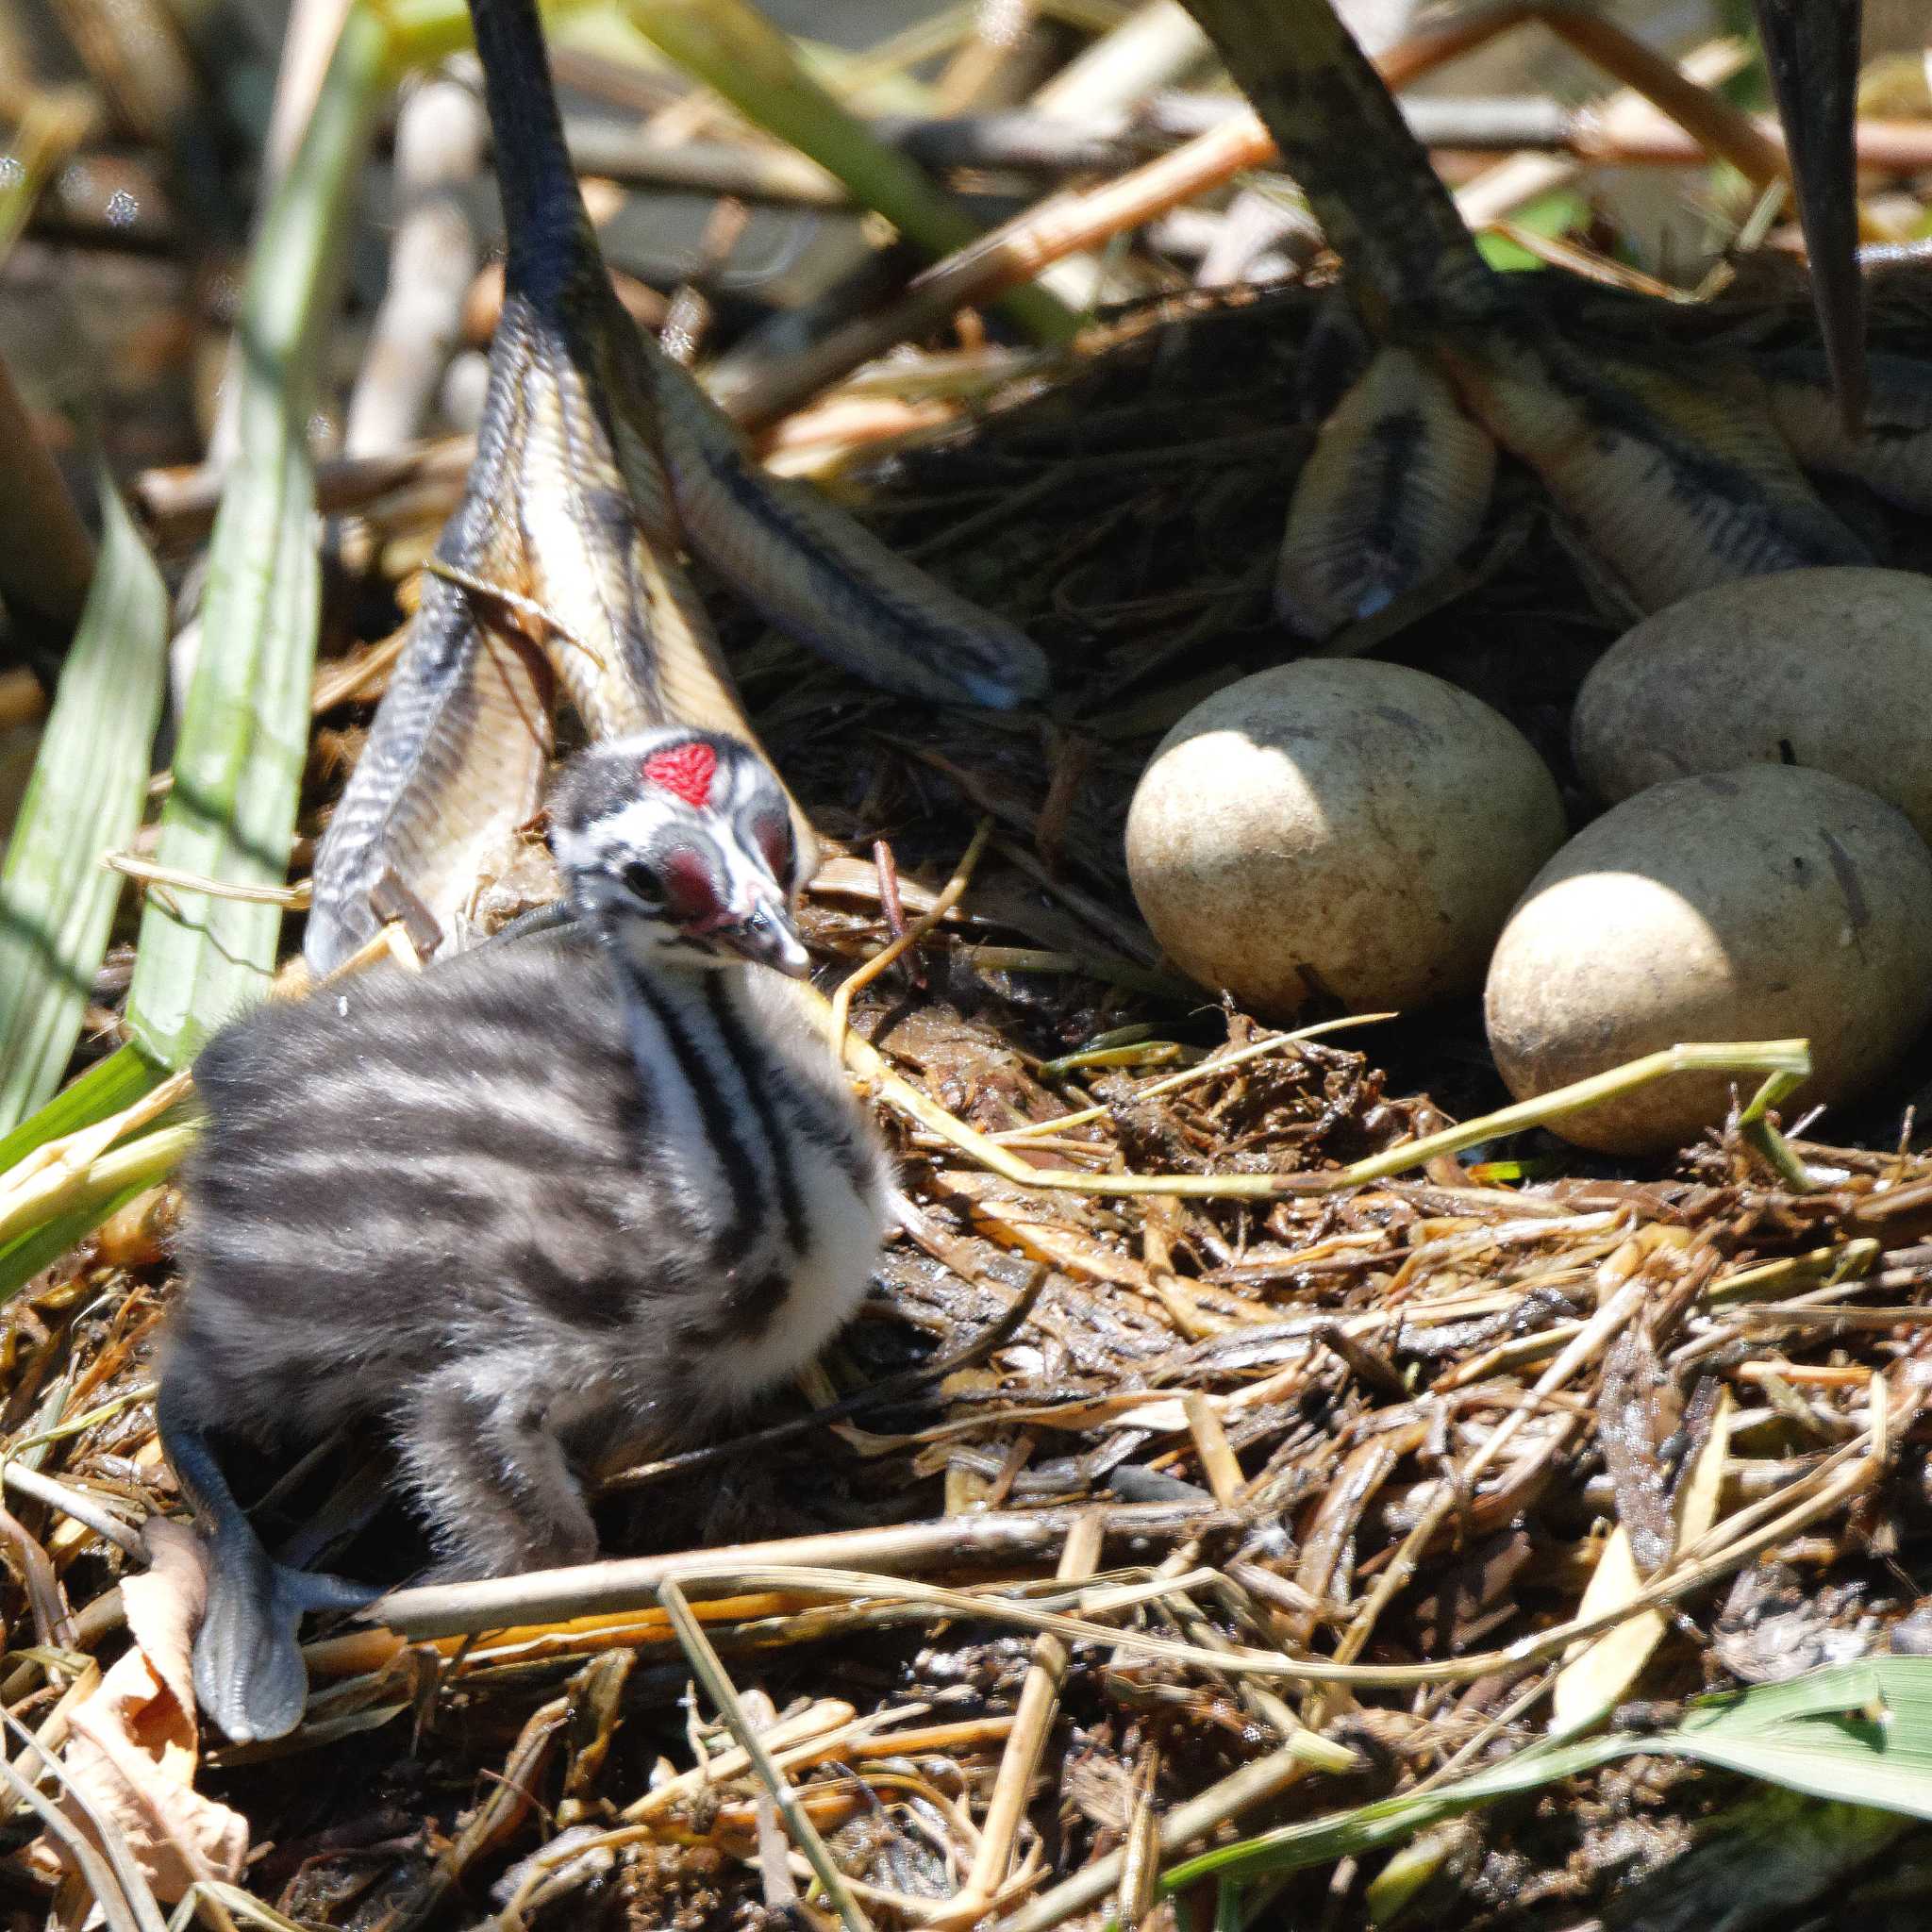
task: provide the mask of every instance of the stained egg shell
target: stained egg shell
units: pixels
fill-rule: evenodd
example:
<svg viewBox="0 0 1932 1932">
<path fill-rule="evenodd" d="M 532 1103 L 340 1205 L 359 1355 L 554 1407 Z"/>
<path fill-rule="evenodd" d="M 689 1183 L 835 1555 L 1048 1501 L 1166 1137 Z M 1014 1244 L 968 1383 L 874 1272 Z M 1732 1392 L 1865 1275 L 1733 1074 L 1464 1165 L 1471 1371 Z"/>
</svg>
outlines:
<svg viewBox="0 0 1932 1932">
<path fill-rule="evenodd" d="M 1823 772 L 1774 765 L 1748 765 L 1658 785 L 1613 808 L 1560 850 L 1533 880 L 1496 945 L 1484 1001 L 1491 1053 L 1512 1093 L 1524 1100 L 1678 1042 L 1808 1038 L 1815 1074 L 1794 1101 L 1839 1103 L 1864 1093 L 1895 1064 L 1932 1011 L 1932 853 L 1900 810 L 1863 789 Z M 1723 1074 L 1678 1074 L 1549 1124 L 1577 1145 L 1622 1155 L 1677 1148 L 1724 1118 L 1731 1081 Z"/>
<path fill-rule="evenodd" d="M 1932 841 L 1932 579 L 1910 572 L 1835 566 L 1739 579 L 1696 593 L 1643 620 L 1605 654 L 1580 690 L 1572 724 L 1574 750 L 1585 781 L 1605 803 L 1616 803 L 1655 784 L 1750 761 L 1796 762 L 1862 784 L 1905 810 L 1923 837 Z"/>
<path fill-rule="evenodd" d="M 1173 727 L 1143 774 L 1127 815 L 1126 854 L 1133 891 L 1148 924 L 1174 964 L 1208 989 L 1228 991 L 1252 1011 L 1285 1018 L 1315 992 L 1330 992 L 1357 1008 L 1412 1007 L 1476 990 L 1493 940 L 1523 885 L 1564 838 L 1564 813 L 1553 778 L 1525 738 L 1481 701 L 1429 675 L 1377 661 L 1305 660 L 1258 673 L 1214 694 Z"/>
</svg>

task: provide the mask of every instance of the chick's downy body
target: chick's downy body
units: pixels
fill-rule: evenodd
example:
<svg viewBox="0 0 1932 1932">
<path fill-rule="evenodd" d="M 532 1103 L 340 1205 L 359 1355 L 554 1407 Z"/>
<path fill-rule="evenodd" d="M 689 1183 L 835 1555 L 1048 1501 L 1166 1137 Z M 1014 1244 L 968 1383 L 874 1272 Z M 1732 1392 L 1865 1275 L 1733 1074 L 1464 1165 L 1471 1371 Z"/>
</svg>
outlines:
<svg viewBox="0 0 1932 1932">
<path fill-rule="evenodd" d="M 189 1175 L 184 1300 L 173 1322 L 157 1407 L 162 1443 L 211 1544 L 208 1611 L 195 1643 L 195 1684 L 203 1705 L 237 1740 L 280 1735 L 300 1719 L 307 1681 L 295 1633 L 303 1611 L 366 1601 L 369 1591 L 272 1561 L 230 1489 L 219 1441 L 305 1447 L 345 1423 L 385 1426 L 448 1575 L 491 1574 L 588 1559 L 597 1541 L 575 1466 L 644 1431 L 688 1435 L 809 1360 L 864 1294 L 886 1226 L 887 1170 L 876 1134 L 786 981 L 810 966 L 790 912 L 804 866 L 777 780 L 742 741 L 685 727 L 664 727 L 579 754 L 552 793 L 549 828 L 575 919 L 562 932 L 493 942 L 416 974 L 377 971 L 258 1011 L 215 1038 L 194 1069 L 208 1122 Z"/>
<path fill-rule="evenodd" d="M 257 1015 L 213 1042 L 195 1070 L 209 1124 L 192 1169 L 185 1262 L 192 1286 L 166 1373 L 174 1400 L 230 1430 L 269 1441 L 309 1441 L 359 1416 L 387 1422 L 449 1574 L 487 1574 L 585 1559 L 595 1535 L 564 1452 L 658 1422 L 682 1431 L 754 1394 L 813 1355 L 862 1295 L 884 1228 L 882 1157 L 820 1042 L 805 1034 L 777 976 L 744 967 L 647 974 L 592 941 L 568 936 L 486 949 L 422 975 L 383 974 Z"/>
</svg>

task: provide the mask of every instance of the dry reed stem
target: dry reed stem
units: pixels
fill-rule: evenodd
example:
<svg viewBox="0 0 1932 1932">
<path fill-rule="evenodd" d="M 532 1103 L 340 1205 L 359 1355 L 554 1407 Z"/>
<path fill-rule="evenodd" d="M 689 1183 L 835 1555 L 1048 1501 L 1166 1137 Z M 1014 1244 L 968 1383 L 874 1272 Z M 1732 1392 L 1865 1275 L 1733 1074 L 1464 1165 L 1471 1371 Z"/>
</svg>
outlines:
<svg viewBox="0 0 1932 1932">
<path fill-rule="evenodd" d="M 675 1581 L 668 1579 L 658 1588 L 658 1598 L 669 1616 L 685 1655 L 785 1820 L 793 1843 L 803 1852 L 847 1932 L 872 1932 L 871 1922 L 848 1886 L 795 1790 L 774 1760 L 757 1727 L 751 1724 L 732 1681 L 691 1611 Z"/>
<path fill-rule="evenodd" d="M 0 1176 L 0 1242 L 8 1241 L 68 1212 L 100 1205 L 137 1181 L 159 1181 L 171 1174 L 198 1140 L 198 1128 L 189 1124 L 158 1130 L 123 1148 L 114 1143 L 150 1124 L 192 1095 L 192 1070 L 182 1068 L 108 1119 L 42 1144 Z M 400 924 L 387 925 L 319 983 L 334 983 L 388 955 L 413 971 L 422 967 Z M 270 990 L 270 997 L 295 997 L 314 985 L 298 959 L 283 971 Z"/>
<path fill-rule="evenodd" d="M 431 1865 L 364 1923 L 367 1932 L 411 1932 L 430 1918 L 476 1861 L 490 1853 L 528 1815 L 549 1761 L 571 1719 L 574 1698 L 567 1694 L 545 1703 L 526 1719 L 507 1757 L 502 1773 L 489 1782 L 483 1799 L 467 1814 L 454 1839 L 441 1843 Z"/>
<path fill-rule="evenodd" d="M 52 1562 L 42 1545 L 4 1507 L 0 1507 L 0 1541 L 10 1543 L 21 1565 L 39 1645 L 71 1650 L 75 1646 L 73 1626 Z"/>
<path fill-rule="evenodd" d="M 808 1769 L 836 1757 L 841 1763 L 858 1763 L 876 1757 L 929 1754 L 943 1756 L 1006 1739 L 1012 1727 L 1011 1718 L 994 1718 L 888 1732 L 881 1728 L 916 1706 L 884 1711 L 809 1735 L 814 1726 L 823 1726 L 824 1703 L 791 1719 L 781 1721 L 761 1733 L 781 1773 Z M 560 1843 L 553 1853 L 539 1853 L 524 1866 L 526 1890 L 557 1868 L 592 1852 L 615 1851 L 630 1844 L 662 1842 L 668 1818 L 681 1804 L 714 1794 L 754 1770 L 749 1755 L 735 1746 L 653 1790 L 619 1815 L 623 1822 L 591 1840 Z M 807 1806 L 838 1792 L 845 1782 L 868 1790 L 865 1780 L 821 1782 L 801 1794 Z M 805 1739 L 780 1748 L 784 1738 Z"/>
<path fill-rule="evenodd" d="M 1782 143 L 1768 138 L 1750 116 L 1680 71 L 1677 65 L 1612 22 L 1560 4 L 1539 10 L 1539 18 L 1552 31 L 1604 72 L 1649 102 L 1691 135 L 1708 154 L 1728 161 L 1756 186 L 1790 177 L 1790 164 Z"/>
<path fill-rule="evenodd" d="M 311 693 L 311 714 L 317 716 L 368 693 L 378 681 L 384 679 L 399 660 L 412 626 L 407 624 L 347 663 L 333 663 L 318 668 Z"/>
<path fill-rule="evenodd" d="M 463 307 L 479 249 L 462 198 L 482 166 L 486 111 L 471 89 L 437 75 L 425 75 L 405 92 L 395 120 L 394 202 L 387 284 L 348 403 L 343 432 L 343 451 L 354 458 L 390 454 L 417 438 L 459 337 Z"/>
<path fill-rule="evenodd" d="M 1482 1472 L 1489 1468 L 1527 1420 L 1541 1410 L 1545 1397 L 1567 1385 L 1583 1367 L 1600 1358 L 1616 1334 L 1634 1317 L 1647 1297 L 1648 1290 L 1641 1277 L 1626 1282 L 1588 1322 L 1554 1362 L 1458 1470 L 1454 1480 L 1441 1481 L 1426 1510 L 1397 1550 L 1337 1646 L 1336 1657 L 1344 1663 L 1361 1653 L 1385 1607 L 1416 1573 L 1424 1550 L 1455 1507 L 1458 1495 L 1470 1493 Z"/>
<path fill-rule="evenodd" d="M 149 1125 L 186 1098 L 192 1090 L 192 1076 L 185 1071 L 170 1076 L 123 1110 L 102 1122 L 48 1141 L 24 1158 L 0 1177 L 0 1239 L 6 1238 L 8 1215 L 23 1191 L 32 1185 L 79 1178 L 116 1141 Z"/>
<path fill-rule="evenodd" d="M 1738 1522 L 1729 1518 L 1698 1545 L 1683 1553 L 1629 1601 L 1592 1619 L 1575 1619 L 1537 1638 L 1467 1661 L 1480 1666 L 1469 1680 L 1495 1671 L 1552 1662 L 1573 1642 L 1599 1635 L 1635 1614 L 1674 1602 L 1736 1571 L 1751 1558 L 1852 1500 L 1874 1480 L 1887 1454 L 1883 1422 L 1864 1441 L 1831 1457 L 1813 1474 L 1824 1477 L 1807 1500 L 1761 1524 L 1751 1535 L 1724 1539 L 1718 1553 L 1701 1557 L 1697 1553 Z M 1170 1857 L 1193 1839 L 1302 1775 L 1302 1766 L 1291 1747 L 1248 1766 L 1167 1815 L 1160 1833 L 1162 1855 Z M 1091 1863 L 1007 1921 L 1001 1932 L 1044 1932 L 1105 1897 L 1118 1884 L 1124 1858 L 1119 1852 Z M 1547 1680 L 1532 1688 L 1540 1696 Z"/>
<path fill-rule="evenodd" d="M 1190 1389 L 1181 1399 L 1199 1461 L 1217 1502 L 1228 1509 L 1237 1508 L 1246 1485 L 1217 1410 L 1203 1391 Z"/>
<path fill-rule="evenodd" d="M 126 1146 L 100 1153 L 76 1174 L 58 1169 L 46 1170 L 0 1196 L 0 1241 L 7 1241 L 41 1226 L 59 1214 L 87 1207 L 101 1208 L 125 1188 L 164 1178 L 189 1152 L 198 1137 L 196 1129 L 186 1125 L 156 1130 Z"/>
<path fill-rule="evenodd" d="M 796 1537 L 702 1553 L 610 1560 L 572 1568 L 473 1582 L 416 1586 L 391 1592 L 363 1615 L 410 1641 L 558 1621 L 602 1612 L 633 1610 L 650 1601 L 666 1577 L 675 1577 L 688 1596 L 732 1595 L 731 1579 L 751 1565 L 762 1579 L 753 1590 L 805 1590 L 798 1578 L 825 1565 L 864 1566 L 874 1585 L 898 1572 L 1036 1560 L 1061 1546 L 1078 1511 L 1048 1508 Z M 1191 1505 L 1113 1505 L 1105 1511 L 1108 1535 L 1158 1541 L 1179 1537 L 1227 1519 Z"/>
<path fill-rule="evenodd" d="M 99 1687 L 104 1672 L 96 1659 L 89 1657 L 60 1692 L 52 1709 L 39 1724 L 33 1734 L 37 1745 L 42 1753 L 50 1755 L 59 1751 L 71 1734 L 71 1715 Z M 0 1821 L 13 1818 L 18 1807 L 8 1800 L 0 1802 Z"/>
<path fill-rule="evenodd" d="M 945 1913 L 932 1923 L 939 1926 L 962 1928 L 974 1924 L 1006 1883 L 1017 1836 L 1058 1707 L 1068 1661 L 1068 1648 L 1059 1639 L 1043 1633 L 1035 1642 L 1032 1659 L 1016 1705 L 1013 1724 L 981 1825 L 981 1839 L 964 1887 Z M 1105 1519 L 1096 1511 L 1077 1517 L 1067 1538 L 1055 1576 L 1061 1583 L 1081 1583 L 1093 1575 L 1101 1550 Z"/>
<path fill-rule="evenodd" d="M 1141 1932 L 1152 1932 L 1143 1924 L 1157 1903 L 1159 1870 L 1159 1849 L 1153 1790 L 1159 1767 L 1158 1748 L 1145 1746 L 1134 1777 L 1116 1910 L 1121 1924 Z"/>
<path fill-rule="evenodd" d="M 10 1451 L 0 1456 L 0 1481 L 39 1503 L 61 1512 L 138 1561 L 146 1562 L 146 1547 L 138 1528 L 111 1513 L 76 1490 L 19 1463 Z"/>
<path fill-rule="evenodd" d="M 1274 1797 L 1307 1775 L 1307 1769 L 1291 1746 L 1247 1764 L 1160 1818 L 1158 1845 L 1163 1860 L 1171 1858 L 1192 1841 L 1255 1806 Z M 1075 1874 L 1026 1905 L 1002 1924 L 1001 1932 L 1042 1932 L 1096 1905 L 1118 1888 L 1127 1859 L 1124 1847 L 1089 1862 Z"/>
<path fill-rule="evenodd" d="M 111 1927 L 121 1924 L 138 1928 L 138 1932 L 166 1932 L 157 1902 L 118 1824 L 103 1815 L 85 1790 L 72 1783 L 64 1764 L 10 1713 L 5 1713 L 6 1727 L 40 1761 L 41 1769 L 32 1782 L 12 1762 L 0 1755 L 0 1771 L 19 1800 L 34 1810 L 89 1882 L 93 1900 Z M 92 1843 L 64 1812 L 36 1788 L 39 1776 L 51 1776 L 62 1787 L 68 1802 L 83 1815 L 92 1834 Z"/>
<path fill-rule="evenodd" d="M 1291 1747 L 1307 1768 L 1342 1775 L 1360 1768 L 1360 1757 L 1351 1746 L 1332 1741 L 1305 1727 L 1282 1697 L 1257 1679 L 1239 1677 L 1233 1681 L 1236 1693 L 1244 1707 Z M 1195 1643 L 1221 1654 L 1231 1655 L 1237 1646 L 1212 1624 L 1189 1596 L 1173 1598 L 1167 1607 Z M 1178 1580 L 1198 1557 L 1197 1546 L 1190 1543 L 1170 1557 L 1156 1573 L 1160 1578 Z M 1239 1565 L 1230 1564 L 1223 1574 L 1231 1579 Z M 1273 1572 L 1261 1572 L 1272 1585 L 1276 1580 Z M 1121 1653 L 1115 1652 L 1115 1665 L 1121 1661 Z M 1252 1607 L 1239 1605 L 1244 1612 Z"/>
<path fill-rule="evenodd" d="M 715 1567 L 709 1552 L 667 1566 L 658 1559 L 608 1562 L 545 1574 L 538 1586 L 554 1601 L 568 1591 L 578 1600 L 606 1598 L 613 1591 L 608 1573 L 658 1569 L 657 1590 L 667 1581 L 706 1590 L 795 1590 L 862 1604 L 869 1622 L 917 1620 L 925 1612 L 974 1619 L 1122 1650 L 1219 1675 L 1361 1689 L 1470 1683 L 1497 1670 L 1516 1670 L 1542 1660 L 1582 1637 L 1595 1635 L 1657 1602 L 1671 1601 L 1724 1572 L 1756 1549 L 1824 1512 L 1874 1477 L 1874 1458 L 1840 1451 L 1828 1460 L 1829 1483 L 1794 1483 L 1792 1490 L 1814 1486 L 1818 1492 L 1775 1520 L 1774 1534 L 1740 1540 L 1685 1574 L 1674 1567 L 1660 1574 L 1642 1596 L 1590 1619 L 1578 1619 L 1497 1651 L 1415 1664 L 1364 1665 L 1237 1646 L 1220 1650 L 1129 1631 L 1055 1610 L 1012 1595 L 974 1593 L 901 1577 L 814 1567 Z M 452 1625 L 490 1628 L 488 1621 L 447 1600 L 460 1591 L 484 1596 L 532 1579 L 495 1579 L 483 1585 L 437 1587 L 441 1602 L 425 1607 L 429 1589 L 395 1593 L 365 1613 L 405 1635 L 453 1635 Z M 1092 1595 L 1092 1612 L 1167 1600 L 1223 1582 L 1221 1572 L 1204 1571 Z M 1846 1461 L 1857 1462 L 1848 1477 L 1840 1472 Z"/>
<path fill-rule="evenodd" d="M 926 1706 L 900 1706 L 860 1719 L 852 1706 L 822 1699 L 805 1710 L 765 1727 L 762 1738 L 776 1765 L 788 1771 L 816 1762 L 822 1757 L 843 1751 L 908 1712 L 922 1713 Z M 698 1767 L 657 1786 L 619 1814 L 625 1824 L 643 1824 L 745 1775 L 753 1767 L 749 1755 L 740 1748 L 712 1757 Z"/>
<path fill-rule="evenodd" d="M 158 865 L 132 853 L 109 852 L 102 856 L 100 864 L 143 884 L 246 903 L 275 905 L 289 910 L 306 909 L 310 901 L 310 886 L 307 880 L 281 887 L 237 884 L 219 881 L 175 868 Z"/>
<path fill-rule="evenodd" d="M 839 329 L 794 358 L 746 381 L 724 403 L 732 416 L 750 430 L 764 428 L 898 342 L 929 334 L 958 308 L 981 305 L 1073 254 L 1089 251 L 1278 158 L 1273 139 L 1252 109 L 1242 109 L 1171 152 L 1088 191 L 1054 195 L 916 276 L 902 298 Z M 1748 121 L 1621 30 L 1593 20 L 1591 53 L 1675 117 L 1693 117 L 1698 137 L 1749 159 L 1764 179 L 1780 178 L 1786 166 L 1782 150 Z M 1503 5 L 1468 17 L 1446 29 L 1424 29 L 1376 58 L 1375 67 L 1391 87 L 1400 87 L 1526 19 L 1540 19 L 1568 37 L 1570 10 L 1559 5 Z"/>
<path fill-rule="evenodd" d="M 67 1864 L 84 1881 L 91 1905 L 99 1911 L 109 1932 L 166 1932 L 157 1910 L 153 1918 L 132 1914 L 128 1895 L 114 1881 L 113 1870 L 83 1831 L 8 1759 L 0 1756 L 0 1774 L 15 1802 L 33 1810 L 50 1838 L 57 1843 Z"/>
</svg>

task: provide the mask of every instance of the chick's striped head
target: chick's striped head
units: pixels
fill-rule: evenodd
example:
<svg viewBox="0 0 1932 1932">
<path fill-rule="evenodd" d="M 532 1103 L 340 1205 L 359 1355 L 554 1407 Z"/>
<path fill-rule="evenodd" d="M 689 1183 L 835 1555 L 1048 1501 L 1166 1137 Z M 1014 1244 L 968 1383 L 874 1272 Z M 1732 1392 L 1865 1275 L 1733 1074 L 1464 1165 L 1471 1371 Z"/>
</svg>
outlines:
<svg viewBox="0 0 1932 1932">
<path fill-rule="evenodd" d="M 560 775 L 550 804 L 550 842 L 579 913 L 622 924 L 627 937 L 668 963 L 700 966 L 751 959 L 801 977 L 810 965 L 792 921 L 791 904 L 803 881 L 788 801 L 768 766 L 745 742 L 725 735 L 672 726 L 598 744 L 578 755 Z"/>
</svg>

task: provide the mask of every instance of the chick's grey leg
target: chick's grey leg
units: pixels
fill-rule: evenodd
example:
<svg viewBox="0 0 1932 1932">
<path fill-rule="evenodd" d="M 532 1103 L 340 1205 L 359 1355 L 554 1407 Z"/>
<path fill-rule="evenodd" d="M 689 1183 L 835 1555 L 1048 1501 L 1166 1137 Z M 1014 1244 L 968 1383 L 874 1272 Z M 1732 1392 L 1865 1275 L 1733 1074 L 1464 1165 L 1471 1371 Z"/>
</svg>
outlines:
<svg viewBox="0 0 1932 1932">
<path fill-rule="evenodd" d="M 441 1557 L 438 1574 L 448 1578 L 496 1575 L 589 1561 L 597 1552 L 596 1531 L 563 1447 L 558 1391 L 574 1390 L 573 1380 L 551 1378 L 534 1357 L 502 1357 L 439 1370 L 415 1390 L 398 1417 L 397 1432 L 403 1465 Z"/>
<path fill-rule="evenodd" d="M 192 1367 L 177 1362 L 164 1377 L 156 1407 L 159 1435 L 184 1497 L 190 1503 L 209 1544 L 206 1609 L 195 1637 L 192 1660 L 196 1696 L 204 1710 L 237 1742 L 277 1738 L 295 1728 L 307 1701 L 307 1677 L 296 1633 L 302 1617 L 308 1610 L 360 1608 L 380 1593 L 340 1578 L 295 1570 L 272 1559 L 233 1494 L 203 1424 L 202 1387 Z"/>
</svg>

